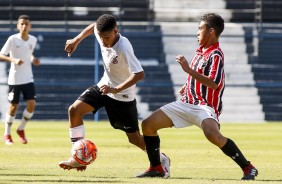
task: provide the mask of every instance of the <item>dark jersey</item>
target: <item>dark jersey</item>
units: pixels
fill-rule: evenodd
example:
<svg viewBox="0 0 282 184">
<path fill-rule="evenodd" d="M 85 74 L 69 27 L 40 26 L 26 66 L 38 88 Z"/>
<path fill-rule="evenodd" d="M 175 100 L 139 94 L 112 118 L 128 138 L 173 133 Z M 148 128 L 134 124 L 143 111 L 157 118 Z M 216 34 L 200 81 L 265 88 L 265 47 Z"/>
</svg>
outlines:
<svg viewBox="0 0 282 184">
<path fill-rule="evenodd" d="M 199 82 L 189 75 L 188 76 L 186 84 L 185 94 L 182 98 L 182 101 L 188 103 L 196 105 L 207 105 L 211 107 L 215 110 L 216 115 L 219 116 L 222 110 L 222 97 L 225 85 L 224 64 L 224 56 L 219 46 L 219 43 L 218 42 L 203 52 L 203 46 L 196 50 L 196 54 L 193 59 L 190 65 L 191 68 L 199 73 L 209 77 L 211 79 L 218 85 L 218 88 L 215 90 L 206 86 Z"/>
</svg>

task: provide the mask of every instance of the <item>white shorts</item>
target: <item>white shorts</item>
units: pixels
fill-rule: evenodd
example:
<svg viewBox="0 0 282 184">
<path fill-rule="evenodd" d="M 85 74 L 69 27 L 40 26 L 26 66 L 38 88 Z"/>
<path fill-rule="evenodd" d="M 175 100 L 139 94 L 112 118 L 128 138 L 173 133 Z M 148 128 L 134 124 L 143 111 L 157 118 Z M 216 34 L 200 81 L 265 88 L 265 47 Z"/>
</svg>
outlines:
<svg viewBox="0 0 282 184">
<path fill-rule="evenodd" d="M 209 118 L 214 119 L 219 125 L 219 122 L 214 110 L 214 109 L 208 106 L 204 105 L 195 105 L 186 103 L 179 100 L 174 102 L 173 102 L 163 106 L 160 109 L 171 119 L 173 123 L 176 128 L 181 128 L 190 126 L 195 125 L 202 129 L 201 124 L 204 120 Z"/>
</svg>

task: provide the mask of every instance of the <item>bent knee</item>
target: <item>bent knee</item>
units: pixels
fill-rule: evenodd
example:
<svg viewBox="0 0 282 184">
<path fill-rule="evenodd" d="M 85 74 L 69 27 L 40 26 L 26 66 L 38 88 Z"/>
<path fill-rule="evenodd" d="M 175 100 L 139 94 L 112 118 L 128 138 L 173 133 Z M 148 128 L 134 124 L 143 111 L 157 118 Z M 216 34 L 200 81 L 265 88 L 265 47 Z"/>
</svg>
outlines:
<svg viewBox="0 0 282 184">
<path fill-rule="evenodd" d="M 147 121 L 146 119 L 142 121 L 141 125 L 143 134 L 145 134 L 151 131 L 152 127 L 150 126 L 149 121 Z"/>
<path fill-rule="evenodd" d="M 73 105 L 70 105 L 68 109 L 68 113 L 71 114 L 73 114 L 75 111 L 75 109 Z"/>
<path fill-rule="evenodd" d="M 143 121 L 142 124 L 142 129 L 143 135 L 151 136 L 155 136 L 157 134 L 158 128 L 155 126 L 154 125 L 152 122 L 147 121 Z"/>
<path fill-rule="evenodd" d="M 80 114 L 77 108 L 73 105 L 73 104 L 69 106 L 68 110 L 68 114 L 71 116 L 76 116 Z"/>
</svg>

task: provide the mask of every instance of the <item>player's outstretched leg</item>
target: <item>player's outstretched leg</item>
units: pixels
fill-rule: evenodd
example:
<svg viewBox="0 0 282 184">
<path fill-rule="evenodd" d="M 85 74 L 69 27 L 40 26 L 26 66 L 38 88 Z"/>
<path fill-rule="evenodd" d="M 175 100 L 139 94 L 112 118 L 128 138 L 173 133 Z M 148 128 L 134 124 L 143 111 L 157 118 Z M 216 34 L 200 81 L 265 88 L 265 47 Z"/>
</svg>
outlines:
<svg viewBox="0 0 282 184">
<path fill-rule="evenodd" d="M 82 171 L 86 170 L 86 166 L 78 163 L 75 159 L 71 157 L 69 160 L 65 161 L 63 161 L 59 162 L 59 166 L 64 169 L 70 170 L 71 169 L 76 169 L 78 171 Z"/>
</svg>

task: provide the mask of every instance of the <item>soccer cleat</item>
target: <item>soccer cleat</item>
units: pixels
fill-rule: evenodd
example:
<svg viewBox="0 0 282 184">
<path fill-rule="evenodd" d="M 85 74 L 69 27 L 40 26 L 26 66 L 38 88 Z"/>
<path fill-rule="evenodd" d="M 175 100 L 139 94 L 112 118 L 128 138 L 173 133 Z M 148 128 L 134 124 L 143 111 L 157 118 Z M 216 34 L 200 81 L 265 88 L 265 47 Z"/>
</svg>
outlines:
<svg viewBox="0 0 282 184">
<path fill-rule="evenodd" d="M 167 177 L 170 177 L 170 158 L 163 153 L 160 153 L 165 157 L 161 159 L 161 164 L 163 169 L 166 174 Z"/>
<path fill-rule="evenodd" d="M 86 170 L 86 166 L 78 163 L 75 159 L 71 157 L 69 160 L 65 161 L 63 161 L 59 162 L 59 166 L 64 169 L 70 170 L 71 169 L 76 169 L 78 171 L 82 171 Z"/>
<path fill-rule="evenodd" d="M 27 144 L 27 140 L 25 136 L 24 130 L 21 130 L 17 129 L 17 134 L 19 135 L 20 139 L 20 140 L 23 144 Z"/>
<path fill-rule="evenodd" d="M 170 176 L 166 174 L 168 173 L 166 172 L 162 169 L 161 163 L 160 165 L 155 167 L 151 167 L 148 169 L 143 173 L 139 174 L 134 177 L 139 178 L 154 177 L 168 178 Z"/>
<path fill-rule="evenodd" d="M 248 166 L 243 169 L 244 175 L 241 180 L 254 180 L 255 178 L 258 174 L 258 170 L 251 164 L 248 165 Z"/>
<path fill-rule="evenodd" d="M 3 137 L 5 144 L 9 145 L 12 145 L 13 143 L 13 141 L 11 135 L 4 135 L 4 139 Z"/>
</svg>

